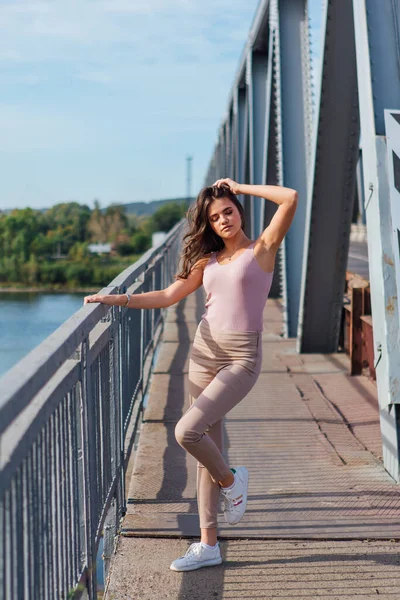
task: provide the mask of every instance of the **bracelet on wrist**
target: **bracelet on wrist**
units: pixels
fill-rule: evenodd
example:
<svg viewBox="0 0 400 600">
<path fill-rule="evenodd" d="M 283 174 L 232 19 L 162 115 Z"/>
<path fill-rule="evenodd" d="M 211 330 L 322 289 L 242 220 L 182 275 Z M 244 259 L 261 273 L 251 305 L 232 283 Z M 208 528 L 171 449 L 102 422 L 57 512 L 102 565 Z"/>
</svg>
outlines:
<svg viewBox="0 0 400 600">
<path fill-rule="evenodd" d="M 127 293 L 126 292 L 127 300 L 125 304 L 124 306 L 123 304 L 123 307 L 127 307 L 129 303 L 131 298 L 131 294 Z"/>
</svg>

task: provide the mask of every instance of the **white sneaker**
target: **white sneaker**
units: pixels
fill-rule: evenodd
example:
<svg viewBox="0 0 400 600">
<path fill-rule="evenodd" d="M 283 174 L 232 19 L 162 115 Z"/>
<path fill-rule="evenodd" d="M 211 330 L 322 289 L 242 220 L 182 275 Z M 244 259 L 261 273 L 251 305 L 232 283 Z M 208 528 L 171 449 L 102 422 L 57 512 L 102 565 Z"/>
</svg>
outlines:
<svg viewBox="0 0 400 600">
<path fill-rule="evenodd" d="M 248 471 L 246 467 L 241 466 L 233 468 L 235 480 L 232 488 L 220 488 L 224 498 L 224 514 L 226 522 L 231 525 L 237 524 L 242 518 L 246 510 L 247 503 L 248 481 Z"/>
<path fill-rule="evenodd" d="M 218 565 L 222 563 L 222 559 L 218 541 L 215 548 L 211 549 L 204 546 L 201 542 L 197 542 L 190 545 L 185 555 L 174 560 L 170 566 L 170 569 L 174 571 L 189 571 L 198 569 L 202 567 Z"/>
</svg>

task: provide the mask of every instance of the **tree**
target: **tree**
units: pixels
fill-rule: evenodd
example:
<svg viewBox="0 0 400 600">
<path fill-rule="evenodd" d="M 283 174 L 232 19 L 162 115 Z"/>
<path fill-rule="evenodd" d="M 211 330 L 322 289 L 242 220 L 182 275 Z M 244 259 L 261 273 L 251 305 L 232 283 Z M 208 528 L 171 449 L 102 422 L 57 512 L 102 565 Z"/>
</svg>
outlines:
<svg viewBox="0 0 400 600">
<path fill-rule="evenodd" d="M 105 243 L 107 240 L 107 233 L 105 227 L 105 222 L 103 214 L 100 208 L 100 203 L 96 200 L 95 203 L 95 207 L 91 214 L 90 218 L 87 224 L 87 230 L 89 234 L 90 240 L 94 242 Z"/>
<path fill-rule="evenodd" d="M 24 272 L 23 270 L 25 280 L 28 284 L 33 285 L 37 283 L 39 277 L 40 267 L 36 257 L 34 254 L 31 254 L 28 262 L 24 266 Z"/>
<path fill-rule="evenodd" d="M 16 255 L 23 262 L 27 261 L 31 252 L 31 246 L 36 236 L 44 228 L 40 213 L 29 208 L 25 209 L 15 209 L 8 215 L 0 218 L 0 255 L 5 256 Z"/>
<path fill-rule="evenodd" d="M 81 205 L 76 202 L 71 202 L 67 203 L 61 203 L 54 206 L 45 212 L 45 217 L 49 229 L 60 229 L 64 234 L 68 232 L 72 243 L 79 241 L 81 242 L 86 241 L 87 231 L 87 224 L 91 216 L 91 209 L 86 205 Z"/>
<path fill-rule="evenodd" d="M 118 236 L 124 232 L 128 230 L 128 220 L 123 207 L 116 205 L 112 205 L 106 208 L 105 216 L 107 236 L 107 241 L 112 242 L 116 240 Z"/>
<path fill-rule="evenodd" d="M 154 227 L 153 231 L 159 231 L 168 232 L 175 224 L 181 220 L 186 213 L 186 204 L 175 202 L 170 202 L 172 203 L 167 203 L 162 206 L 156 211 L 152 217 L 153 227 Z"/>
<path fill-rule="evenodd" d="M 89 254 L 88 243 L 84 242 L 77 242 L 69 249 L 69 258 L 76 262 L 82 262 L 89 257 L 90 253 Z"/>
<path fill-rule="evenodd" d="M 93 211 L 87 226 L 92 241 L 102 243 L 115 241 L 120 234 L 128 230 L 128 220 L 123 207 L 116 205 L 111 205 L 103 213 L 97 205 Z"/>
<path fill-rule="evenodd" d="M 151 235 L 139 231 L 134 234 L 131 239 L 131 244 L 133 251 L 133 253 L 137 254 L 141 254 L 147 250 L 151 247 Z"/>
</svg>

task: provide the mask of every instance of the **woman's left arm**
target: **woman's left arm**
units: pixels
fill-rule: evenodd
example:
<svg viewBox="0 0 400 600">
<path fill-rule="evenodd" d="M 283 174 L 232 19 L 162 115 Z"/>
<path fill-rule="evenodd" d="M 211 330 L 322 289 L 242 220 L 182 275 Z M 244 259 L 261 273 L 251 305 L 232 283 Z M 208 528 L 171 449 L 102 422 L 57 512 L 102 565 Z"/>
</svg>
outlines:
<svg viewBox="0 0 400 600">
<path fill-rule="evenodd" d="M 282 186 L 268 185 L 259 185 L 241 184 L 236 182 L 229 178 L 217 180 L 214 185 L 219 186 L 222 184 L 228 185 L 234 194 L 242 194 L 251 196 L 255 196 L 267 199 L 279 205 L 283 204 L 285 202 L 291 202 L 297 200 L 297 194 L 296 190 Z"/>
<path fill-rule="evenodd" d="M 261 234 L 260 238 L 268 251 L 276 252 L 283 240 L 293 220 L 297 207 L 298 195 L 296 190 L 280 186 L 264 185 L 257 185 L 239 184 L 229 178 L 218 180 L 214 185 L 219 185 L 223 184 L 228 185 L 234 194 L 242 194 L 261 197 L 270 200 L 279 206 L 266 229 Z"/>
<path fill-rule="evenodd" d="M 297 200 L 297 194 L 296 190 L 282 186 L 264 185 L 259 185 L 239 184 L 240 194 L 243 194 L 251 196 L 255 196 L 270 200 L 276 204 L 281 205 L 286 202 L 292 202 Z"/>
</svg>

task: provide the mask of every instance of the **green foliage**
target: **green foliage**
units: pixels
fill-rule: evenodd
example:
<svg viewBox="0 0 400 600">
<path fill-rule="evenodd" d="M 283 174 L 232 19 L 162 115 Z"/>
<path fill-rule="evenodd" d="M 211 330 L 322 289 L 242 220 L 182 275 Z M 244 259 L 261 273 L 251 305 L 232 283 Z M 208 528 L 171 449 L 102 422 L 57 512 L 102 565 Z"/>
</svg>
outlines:
<svg viewBox="0 0 400 600">
<path fill-rule="evenodd" d="M 167 232 L 178 222 L 179 222 L 186 213 L 187 209 L 186 205 L 181 203 L 175 202 L 171 202 L 160 207 L 154 214 L 152 218 L 153 227 L 154 227 L 153 231 L 160 231 Z"/>
<path fill-rule="evenodd" d="M 74 261 L 78 262 L 83 261 L 88 258 L 90 254 L 89 251 L 87 242 L 77 242 L 69 249 L 69 258 Z"/>
<path fill-rule="evenodd" d="M 90 266 L 82 263 L 72 263 L 67 266 L 66 270 L 66 277 L 69 284 L 73 287 L 87 286 L 91 284 L 92 278 L 92 274 Z"/>
<path fill-rule="evenodd" d="M 128 214 L 126 215 L 127 219 L 128 228 L 131 234 L 135 233 L 139 228 L 140 230 L 140 219 L 134 214 Z"/>
<path fill-rule="evenodd" d="M 19 257 L 23 263 L 28 260 L 31 252 L 30 248 L 36 236 L 46 229 L 41 213 L 28 208 L 21 210 L 14 210 L 8 215 L 2 215 L 0 218 L 0 256 L 3 257 Z"/>
<path fill-rule="evenodd" d="M 75 202 L 57 204 L 45 212 L 45 217 L 47 224 L 48 222 L 49 229 L 62 231 L 70 235 L 71 241 L 85 241 L 87 232 L 87 224 L 90 218 L 92 212 L 88 206 L 79 204 Z"/>
<path fill-rule="evenodd" d="M 59 288 L 66 287 L 104 287 L 124 269 L 151 247 L 151 236 L 154 231 L 169 231 L 186 213 L 186 204 L 177 202 L 164 203 L 151 217 L 126 215 L 123 206 L 111 205 L 106 210 L 102 210 L 97 200 L 93 209 L 75 202 L 57 204 L 44 213 L 31 209 L 13 210 L 10 214 L 0 213 L 0 282 L 4 285 L 14 285 L 18 284 Z M 88 246 L 92 242 L 112 243 L 114 248 L 112 256 L 98 256 L 90 253 Z"/>
<path fill-rule="evenodd" d="M 87 224 L 87 228 L 92 241 L 101 243 L 110 242 L 115 242 L 120 235 L 127 232 L 129 225 L 127 217 L 122 206 L 112 205 L 107 208 L 105 212 L 101 211 L 99 205 L 96 205 Z"/>
<path fill-rule="evenodd" d="M 30 285 L 35 285 L 38 281 L 40 270 L 40 266 L 39 262 L 37 258 L 34 254 L 31 254 L 28 262 L 23 265 L 23 279 Z"/>
<path fill-rule="evenodd" d="M 139 217 L 153 215 L 160 206 L 174 202 L 187 205 L 187 207 L 196 199 L 193 197 L 189 199 L 180 197 L 178 198 L 172 198 L 161 200 L 155 200 L 148 202 L 137 202 L 124 204 L 123 207 L 125 211 L 128 216 L 132 215 L 136 215 Z"/>
<path fill-rule="evenodd" d="M 151 235 L 146 233 L 142 231 L 139 231 L 133 235 L 131 239 L 132 249 L 133 249 L 133 253 L 140 254 L 148 250 L 151 246 Z"/>
<path fill-rule="evenodd" d="M 39 277 L 38 283 L 49 284 L 65 284 L 67 280 L 65 268 L 62 263 L 48 262 L 50 263 L 45 263 L 40 264 Z"/>
<path fill-rule="evenodd" d="M 92 283 L 100 288 L 106 286 L 123 270 L 130 264 L 117 263 L 115 264 L 101 264 L 94 267 L 92 274 Z"/>
<path fill-rule="evenodd" d="M 33 254 L 39 258 L 50 258 L 55 251 L 56 247 L 55 241 L 51 235 L 47 235 L 43 233 L 39 233 L 35 238 L 30 246 L 30 250 Z"/>
<path fill-rule="evenodd" d="M 130 239 L 125 239 L 117 244 L 115 248 L 118 255 L 123 256 L 128 256 L 134 254 L 141 254 L 150 248 L 151 246 L 152 237 L 150 233 L 147 233 L 143 231 L 138 231 L 132 235 Z"/>
<path fill-rule="evenodd" d="M 119 243 L 116 245 L 116 249 L 117 253 L 121 256 L 127 256 L 134 253 L 133 247 L 131 243 L 129 242 L 124 242 L 126 241 Z"/>
</svg>

